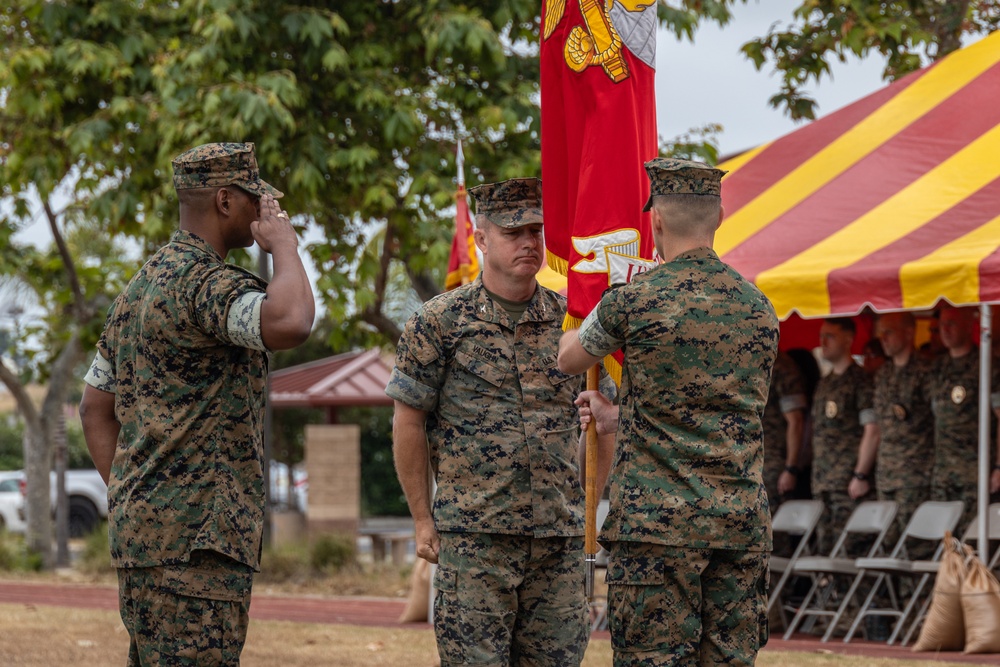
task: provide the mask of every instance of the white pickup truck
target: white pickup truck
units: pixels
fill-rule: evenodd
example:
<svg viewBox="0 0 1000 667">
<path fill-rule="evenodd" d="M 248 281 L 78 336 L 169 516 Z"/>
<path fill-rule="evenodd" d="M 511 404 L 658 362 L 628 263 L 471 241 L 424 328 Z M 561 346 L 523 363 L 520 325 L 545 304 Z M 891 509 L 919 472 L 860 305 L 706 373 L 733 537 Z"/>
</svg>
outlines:
<svg viewBox="0 0 1000 667">
<path fill-rule="evenodd" d="M 69 502 L 69 531 L 71 537 L 83 537 L 98 527 L 99 523 L 108 516 L 107 486 L 96 469 L 66 470 L 66 490 Z M 51 472 L 50 477 L 50 490 L 53 512 L 55 511 L 57 493 L 56 480 L 56 472 Z M 22 496 L 26 494 L 25 478 L 22 470 L 21 475 Z M 23 503 L 19 510 L 22 519 L 24 519 L 25 509 Z"/>
</svg>

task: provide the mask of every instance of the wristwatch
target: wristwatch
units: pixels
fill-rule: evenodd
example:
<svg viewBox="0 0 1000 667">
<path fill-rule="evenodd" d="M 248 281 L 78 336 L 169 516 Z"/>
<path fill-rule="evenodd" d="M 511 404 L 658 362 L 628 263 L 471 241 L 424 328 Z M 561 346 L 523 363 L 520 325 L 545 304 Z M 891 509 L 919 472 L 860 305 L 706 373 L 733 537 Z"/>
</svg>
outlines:
<svg viewBox="0 0 1000 667">
<path fill-rule="evenodd" d="M 801 472 L 800 468 L 792 465 L 785 466 L 785 471 L 796 476 L 798 476 Z"/>
<path fill-rule="evenodd" d="M 853 478 L 862 481 L 867 481 L 869 477 L 868 475 L 862 472 L 858 471 L 853 471 Z"/>
</svg>

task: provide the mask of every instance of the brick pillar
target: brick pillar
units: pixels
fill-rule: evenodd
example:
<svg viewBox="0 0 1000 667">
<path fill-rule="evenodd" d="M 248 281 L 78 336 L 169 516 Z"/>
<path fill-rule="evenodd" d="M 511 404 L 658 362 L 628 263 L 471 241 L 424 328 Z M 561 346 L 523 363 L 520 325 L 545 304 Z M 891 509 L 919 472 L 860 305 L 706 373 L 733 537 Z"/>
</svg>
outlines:
<svg viewBox="0 0 1000 667">
<path fill-rule="evenodd" d="M 308 534 L 313 535 L 326 532 L 344 532 L 355 534 L 359 526 L 360 514 L 360 426 L 351 424 L 332 425 L 307 425 L 305 432 L 305 460 L 309 483 L 308 500 L 306 514 Z"/>
</svg>

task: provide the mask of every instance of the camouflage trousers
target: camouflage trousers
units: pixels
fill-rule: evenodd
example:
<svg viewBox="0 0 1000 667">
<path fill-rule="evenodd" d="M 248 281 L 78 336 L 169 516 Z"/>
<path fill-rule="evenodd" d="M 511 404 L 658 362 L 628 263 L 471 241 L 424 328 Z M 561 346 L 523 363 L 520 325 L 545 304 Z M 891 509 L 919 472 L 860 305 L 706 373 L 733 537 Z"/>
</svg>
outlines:
<svg viewBox="0 0 1000 667">
<path fill-rule="evenodd" d="M 250 567 L 217 553 L 209 551 L 194 551 L 188 563 L 144 568 L 122 568 L 118 570 L 120 615 L 130 637 L 128 667 L 151 666 L 237 666 L 246 639 L 253 572 Z"/>
<path fill-rule="evenodd" d="M 871 492 L 861 499 L 855 500 L 851 498 L 846 491 L 820 491 L 815 497 L 823 501 L 825 510 L 821 521 L 817 528 L 817 545 L 818 553 L 828 555 L 839 537 L 852 513 L 861 502 L 875 499 L 875 494 Z M 866 555 L 867 551 L 871 544 L 871 540 L 867 537 L 851 536 L 845 545 L 848 555 L 855 557 Z"/>
<path fill-rule="evenodd" d="M 735 550 L 691 549 L 641 543 L 616 542 L 610 544 L 607 577 L 609 622 L 615 667 L 753 665 L 759 650 L 768 640 L 766 601 L 768 583 L 768 553 Z"/>
<path fill-rule="evenodd" d="M 907 487 L 895 489 L 878 489 L 878 499 L 885 501 L 895 501 L 898 507 L 896 516 L 883 541 L 884 548 L 888 552 L 895 547 L 907 524 L 920 504 L 930 499 L 930 485 L 920 485 L 922 486 Z M 923 544 L 916 547 L 917 552 L 913 551 L 914 546 L 908 545 L 910 550 L 908 554 L 911 558 L 931 558 L 936 545 Z"/>
<path fill-rule="evenodd" d="M 576 667 L 581 663 L 589 638 L 589 618 L 584 589 L 583 537 L 538 538 L 506 535 L 444 532 L 440 534 L 439 562 L 435 577 L 434 628 L 442 667 L 465 665 L 536 667 Z"/>
<path fill-rule="evenodd" d="M 963 512 L 955 532 L 956 536 L 960 537 L 967 526 L 971 523 L 978 513 L 978 486 L 976 480 L 965 483 L 953 480 L 941 481 L 935 479 L 930 492 L 930 499 L 936 501 L 949 501 L 960 500 L 964 502 Z"/>
</svg>

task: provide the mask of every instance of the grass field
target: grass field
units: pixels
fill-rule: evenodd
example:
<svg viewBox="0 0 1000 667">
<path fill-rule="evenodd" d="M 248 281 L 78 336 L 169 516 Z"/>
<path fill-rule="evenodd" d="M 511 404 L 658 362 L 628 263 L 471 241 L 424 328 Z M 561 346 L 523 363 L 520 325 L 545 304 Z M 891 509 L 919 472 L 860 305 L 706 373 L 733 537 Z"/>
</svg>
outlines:
<svg viewBox="0 0 1000 667">
<path fill-rule="evenodd" d="M 243 667 L 304 667 L 318 665 L 329 667 L 357 667 L 380 666 L 435 667 L 438 663 L 433 634 L 429 629 L 412 630 L 268 621 L 252 621 L 242 661 Z M 72 665 L 76 667 L 104 667 L 124 664 L 129 641 L 117 613 L 111 612 L 25 605 L 0 604 L 0 665 L 7 667 L 50 667 L 54 665 Z M 765 651 L 759 655 L 757 666 L 766 667 L 919 667 L 941 666 L 941 662 L 877 659 L 816 653 Z M 588 667 L 609 667 L 613 662 L 609 640 L 591 640 L 583 666 Z"/>
</svg>

